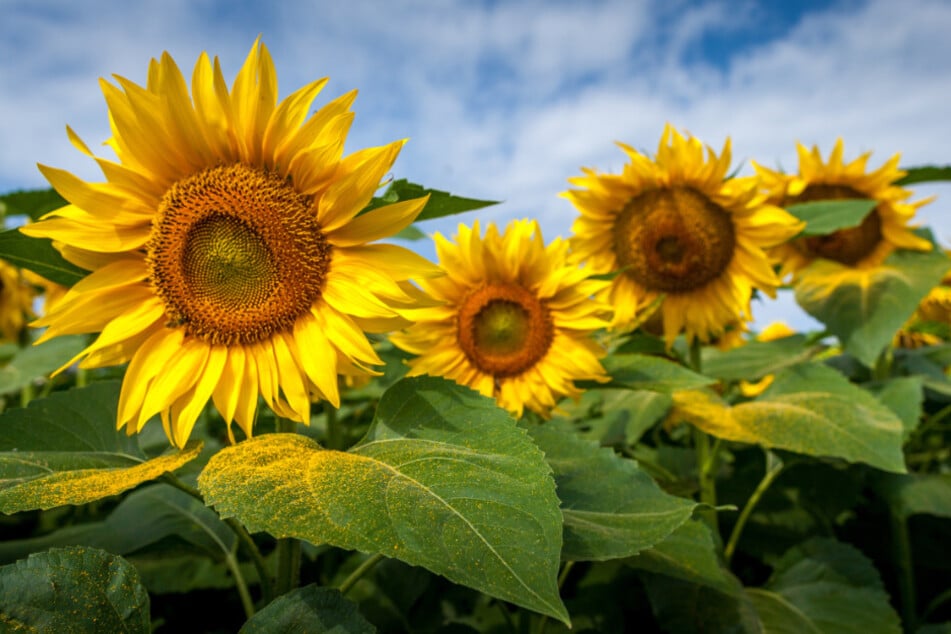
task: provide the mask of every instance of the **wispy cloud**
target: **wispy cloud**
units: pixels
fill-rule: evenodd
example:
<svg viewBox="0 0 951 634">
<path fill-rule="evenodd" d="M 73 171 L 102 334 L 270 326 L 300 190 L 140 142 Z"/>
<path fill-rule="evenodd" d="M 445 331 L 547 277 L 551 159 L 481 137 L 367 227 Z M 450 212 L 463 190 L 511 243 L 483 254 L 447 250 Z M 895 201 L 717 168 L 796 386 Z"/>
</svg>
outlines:
<svg viewBox="0 0 951 634">
<path fill-rule="evenodd" d="M 624 157 L 613 144 L 617 139 L 651 152 L 666 121 L 694 133 L 718 150 L 730 135 L 736 159 L 795 168 L 795 141 L 817 144 L 825 151 L 841 136 L 850 155 L 872 150 L 874 165 L 901 151 L 904 164 L 950 163 L 951 43 L 951 5 L 941 0 L 839 2 L 788 20 L 759 2 L 633 2 L 629 0 L 482 2 L 464 0 L 381 2 L 358 0 L 345 3 L 155 0 L 132 3 L 124 0 L 44 1 L 5 2 L 0 44 L 0 190 L 43 185 L 34 163 L 49 163 L 94 179 L 93 164 L 69 146 L 62 129 L 70 123 L 92 146 L 108 137 L 108 121 L 95 78 L 116 73 L 143 83 L 148 59 L 168 49 L 188 74 L 200 50 L 220 56 L 227 75 L 234 75 L 256 35 L 262 35 L 275 59 L 284 93 L 316 77 L 330 75 L 329 96 L 360 88 L 350 150 L 409 136 L 394 175 L 466 195 L 506 201 L 477 215 L 499 221 L 524 216 L 541 218 L 547 238 L 568 234 L 576 212 L 558 194 L 582 166 L 618 171 Z M 921 220 L 951 244 L 951 216 L 944 201 L 923 209 Z M 455 220 L 430 223 L 427 229 L 454 232 Z M 921 194 L 951 195 L 951 187 L 919 187 Z"/>
</svg>

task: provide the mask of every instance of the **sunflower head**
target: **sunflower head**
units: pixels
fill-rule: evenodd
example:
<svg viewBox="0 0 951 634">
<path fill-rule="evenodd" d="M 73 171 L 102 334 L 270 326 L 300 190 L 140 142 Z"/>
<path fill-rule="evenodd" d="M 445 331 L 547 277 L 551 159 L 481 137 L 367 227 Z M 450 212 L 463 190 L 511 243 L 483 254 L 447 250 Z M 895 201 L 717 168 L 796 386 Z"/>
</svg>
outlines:
<svg viewBox="0 0 951 634">
<path fill-rule="evenodd" d="M 36 294 L 33 286 L 28 281 L 26 273 L 5 261 L 0 260 L 0 340 L 6 342 L 19 343 L 21 339 L 21 333 L 27 320 L 33 316 L 32 302 Z"/>
<path fill-rule="evenodd" d="M 719 155 L 693 137 L 685 137 L 667 125 L 654 158 L 620 144 L 630 159 L 620 174 L 600 174 L 586 168 L 584 176 L 568 179 L 576 188 L 563 193 L 581 213 L 573 225 L 572 250 L 577 258 L 587 262 L 594 273 L 618 272 L 606 294 L 615 310 L 613 327 L 627 329 L 636 323 L 638 312 L 662 295 L 660 318 L 668 347 L 681 331 L 690 339 L 706 341 L 720 336 L 728 326 L 750 320 L 750 301 L 754 288 L 772 295 L 779 283 L 764 250 L 786 240 L 800 231 L 802 224 L 786 212 L 764 201 L 755 178 L 728 178 L 731 159 L 729 139 Z"/>
<path fill-rule="evenodd" d="M 259 397 L 281 417 L 307 423 L 312 398 L 339 404 L 338 378 L 368 376 L 380 361 L 364 332 L 383 332 L 409 324 L 402 312 L 416 305 L 420 293 L 408 280 L 438 272 L 428 261 L 397 246 L 371 243 L 396 233 L 415 219 L 427 200 L 404 201 L 362 213 L 397 157 L 402 141 L 343 155 L 355 92 L 338 97 L 312 113 L 311 104 L 327 81 L 318 79 L 279 101 L 274 66 L 266 47 L 257 41 L 229 89 L 217 60 L 200 55 L 188 84 L 168 53 L 151 63 L 145 87 L 117 77 L 117 85 L 102 81 L 113 133 L 109 143 L 118 161 L 95 157 L 71 130 L 73 145 L 97 161 L 106 181 L 86 182 L 62 170 L 40 166 L 45 176 L 70 204 L 21 230 L 28 235 L 53 239 L 66 258 L 91 272 L 64 295 L 36 325 L 48 327 L 40 341 L 62 334 L 99 331 L 100 336 L 77 357 L 85 368 L 128 363 L 119 404 L 118 421 L 132 434 L 158 413 L 173 444 L 182 447 L 209 399 L 230 426 L 233 420 L 250 436 Z"/>
<path fill-rule="evenodd" d="M 753 163 L 772 202 L 784 207 L 800 203 L 828 200 L 867 199 L 876 201 L 876 205 L 857 226 L 842 229 L 826 235 L 802 237 L 779 246 L 774 251 L 774 256 L 782 264 L 781 277 L 791 273 L 795 278 L 800 271 L 818 258 L 833 260 L 849 268 L 866 269 L 877 267 L 897 248 L 927 251 L 933 247 L 930 242 L 915 235 L 910 224 L 918 208 L 930 201 L 908 202 L 911 192 L 895 184 L 906 173 L 898 169 L 899 155 L 894 156 L 877 170 L 866 169 L 870 153 L 865 153 L 849 163 L 844 162 L 843 142 L 839 138 L 826 162 L 815 145 L 810 150 L 798 143 L 799 168 L 797 174 L 785 174 Z"/>
<path fill-rule="evenodd" d="M 390 337 L 395 345 L 417 356 L 409 361 L 411 375 L 430 374 L 449 378 L 497 399 L 499 405 L 520 417 L 525 408 L 547 417 L 562 396 L 578 397 L 581 393 L 574 380 L 607 380 L 599 359 L 605 352 L 591 337 L 594 331 L 609 325 L 603 315 L 607 307 L 593 298 L 606 283 L 589 279 L 589 272 L 568 261 L 567 243 L 559 239 L 546 246 L 537 222 L 524 220 L 510 223 L 503 234 L 490 222 L 483 238 L 477 221 L 471 229 L 461 224 L 453 243 L 435 234 L 437 254 L 446 276 L 420 282 L 425 291 L 443 304 L 414 311 L 415 325 Z"/>
</svg>

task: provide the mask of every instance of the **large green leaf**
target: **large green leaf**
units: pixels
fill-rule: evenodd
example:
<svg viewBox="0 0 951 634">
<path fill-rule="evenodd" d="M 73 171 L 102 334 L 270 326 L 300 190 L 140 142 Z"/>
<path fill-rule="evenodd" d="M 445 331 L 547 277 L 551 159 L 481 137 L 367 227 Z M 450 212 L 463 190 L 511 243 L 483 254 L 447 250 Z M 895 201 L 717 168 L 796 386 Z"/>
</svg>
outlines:
<svg viewBox="0 0 951 634">
<path fill-rule="evenodd" d="M 22 268 L 28 269 L 49 280 L 65 286 L 71 286 L 85 276 L 88 272 L 65 260 L 53 246 L 50 240 L 43 238 L 34 238 L 27 236 L 16 229 L 0 232 L 0 258 Z"/>
<path fill-rule="evenodd" d="M 115 430 L 116 405 L 118 397 L 118 382 L 103 382 L 34 400 L 28 407 L 8 410 L 0 414 L 0 512 L 7 513 L 82 504 L 120 493 L 176 469 L 199 455 L 201 443 L 192 443 L 184 450 L 146 460 L 134 440 Z"/>
<path fill-rule="evenodd" d="M 847 200 L 818 200 L 792 205 L 786 208 L 789 213 L 807 223 L 800 235 L 805 236 L 827 235 L 839 230 L 858 226 L 876 205 L 878 201 L 863 199 L 849 199 Z"/>
<path fill-rule="evenodd" d="M 356 605 L 346 599 L 335 589 L 319 587 L 313 584 L 294 590 L 278 598 L 248 620 L 240 630 L 240 634 L 284 634 L 290 632 L 332 632 L 336 634 L 371 634 L 377 631 L 359 612 Z"/>
<path fill-rule="evenodd" d="M 46 189 L 20 190 L 0 195 L 0 216 L 24 215 L 36 220 L 46 213 L 66 205 L 67 201 L 52 188 Z"/>
<path fill-rule="evenodd" d="M 891 409 L 901 420 L 903 424 L 903 438 L 907 439 L 913 430 L 918 426 L 922 413 L 924 399 L 923 386 L 923 377 L 917 376 L 909 376 L 888 379 L 887 381 L 866 387 L 883 403 Z"/>
<path fill-rule="evenodd" d="M 795 289 L 796 300 L 805 311 L 823 323 L 842 343 L 846 351 L 870 367 L 915 310 L 919 303 L 941 279 L 951 264 L 941 249 L 936 248 L 930 252 L 899 250 L 890 255 L 881 266 L 865 269 L 854 269 L 829 260 L 819 258 L 803 270 Z"/>
<path fill-rule="evenodd" d="M 794 335 L 766 342 L 750 341 L 739 347 L 726 351 L 722 351 L 714 347 L 705 347 L 702 352 L 702 367 L 704 374 L 728 381 L 749 380 L 757 380 L 769 374 L 773 374 L 784 368 L 807 360 L 815 352 L 815 347 L 805 345 L 807 340 L 806 335 Z"/>
<path fill-rule="evenodd" d="M 714 379 L 701 375 L 667 359 L 646 355 L 625 353 L 609 355 L 602 363 L 612 379 L 611 385 L 621 386 L 633 389 L 667 392 L 700 387 L 714 383 Z"/>
<path fill-rule="evenodd" d="M 426 205 L 417 218 L 418 221 L 438 218 L 478 209 L 497 204 L 498 201 L 481 200 L 456 196 L 444 191 L 426 188 L 403 179 L 399 179 L 392 182 L 386 191 L 382 196 L 374 198 L 361 213 L 386 205 L 402 201 L 420 198 L 428 194 L 429 199 Z"/>
<path fill-rule="evenodd" d="M 85 338 L 81 335 L 67 335 L 49 340 L 39 345 L 26 347 L 19 350 L 7 364 L 0 368 L 0 394 L 16 391 L 28 385 L 38 378 L 44 377 L 56 370 L 76 356 L 87 344 Z"/>
<path fill-rule="evenodd" d="M 149 597 L 134 567 L 120 557 L 96 549 L 70 548 L 51 550 L 0 568 L 0 618 L 4 631 L 150 633 Z"/>
<path fill-rule="evenodd" d="M 871 632 L 886 634 L 901 634 L 900 619 L 891 606 L 879 576 L 869 560 L 855 547 L 829 539 L 813 539 L 789 551 L 775 567 L 772 575 L 765 588 L 749 588 L 747 591 L 757 611 L 765 633 L 865 634 Z"/>
<path fill-rule="evenodd" d="M 199 478 L 199 489 L 222 516 L 235 516 L 252 531 L 266 531 L 278 537 L 291 536 L 369 553 L 378 553 L 424 567 L 455 582 L 567 622 L 567 614 L 559 597 L 556 581 L 562 543 L 562 518 L 549 465 L 523 429 L 492 401 L 467 388 L 436 377 L 420 377 L 398 381 L 382 397 L 367 435 L 347 452 L 328 451 L 303 436 L 292 434 L 268 434 L 223 450 L 213 456 Z"/>
<path fill-rule="evenodd" d="M 741 592 L 741 585 L 723 566 L 709 526 L 702 520 L 692 520 L 683 524 L 664 540 L 627 561 L 630 566 L 684 581 L 694 585 L 706 586 L 728 595 L 735 595 Z"/>
<path fill-rule="evenodd" d="M 807 363 L 788 368 L 778 373 L 772 385 L 756 400 L 730 407 L 711 391 L 686 391 L 673 394 L 675 404 L 670 416 L 673 421 L 686 421 L 706 432 L 723 439 L 789 450 L 810 455 L 836 457 L 855 462 L 863 462 L 883 470 L 901 473 L 905 471 L 902 443 L 903 426 L 901 420 L 887 407 L 866 391 L 852 384 L 842 375 L 830 367 L 816 363 Z"/>
<path fill-rule="evenodd" d="M 564 541 L 562 559 L 575 561 L 602 560 L 631 556 L 659 542 L 689 519 L 696 504 L 691 500 L 672 496 L 662 491 L 651 478 L 640 470 L 634 461 L 620 457 L 610 450 L 579 438 L 557 420 L 530 429 L 530 434 L 545 454 L 553 470 L 564 517 Z"/>
<path fill-rule="evenodd" d="M 886 500 L 894 513 L 903 518 L 918 514 L 928 514 L 951 519 L 951 474 L 942 473 L 940 474 L 882 474 L 874 480 L 875 488 Z"/>
<path fill-rule="evenodd" d="M 194 546 L 216 560 L 223 560 L 232 553 L 235 547 L 235 535 L 214 511 L 192 496 L 166 484 L 152 484 L 132 492 L 121 501 L 105 520 L 72 526 L 38 537 L 21 540 L 8 540 L 0 543 L 0 561 L 9 561 L 24 557 L 29 553 L 54 547 L 75 546 L 95 547 L 120 555 L 130 554 L 168 537 L 174 536 Z"/>
<path fill-rule="evenodd" d="M 758 621 L 756 613 L 747 595 L 743 593 L 738 581 L 734 581 L 738 591 L 726 594 L 706 585 L 689 583 L 678 578 L 652 574 L 644 574 L 644 582 L 656 619 L 664 632 L 679 633 L 732 634 L 765 634 Z"/>
<path fill-rule="evenodd" d="M 115 422 L 121 383 L 117 381 L 104 381 L 62 392 L 54 392 L 47 397 L 34 399 L 27 408 L 8 409 L 0 414 L 0 452 L 34 451 L 89 452 L 100 452 L 131 455 L 135 457 L 144 457 L 137 445 L 136 438 L 117 431 Z"/>
</svg>

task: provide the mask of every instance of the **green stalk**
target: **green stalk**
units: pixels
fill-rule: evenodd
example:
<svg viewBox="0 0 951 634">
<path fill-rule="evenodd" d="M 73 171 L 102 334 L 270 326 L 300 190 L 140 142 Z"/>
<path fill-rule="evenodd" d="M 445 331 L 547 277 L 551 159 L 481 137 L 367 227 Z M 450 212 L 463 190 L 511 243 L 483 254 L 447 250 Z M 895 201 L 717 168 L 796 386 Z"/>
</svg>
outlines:
<svg viewBox="0 0 951 634">
<path fill-rule="evenodd" d="M 707 506 L 697 512 L 707 522 L 714 534 L 718 534 L 718 526 L 716 506 L 717 500 L 715 478 L 717 463 L 717 456 L 720 445 L 719 439 L 711 445 L 710 436 L 698 428 L 693 427 L 693 436 L 698 474 L 699 495 L 700 502 Z M 697 339 L 693 339 L 689 346 L 689 366 L 694 372 L 702 373 L 702 343 Z"/>
<path fill-rule="evenodd" d="M 225 518 L 224 522 L 235 534 L 240 544 L 248 555 L 255 567 L 261 586 L 263 603 L 267 605 L 273 598 L 273 586 L 267 564 L 257 546 L 244 526 L 233 518 Z M 200 491 L 184 482 L 170 472 L 166 472 L 161 479 L 166 483 L 184 492 L 205 504 L 204 499 Z M 237 580 L 240 571 L 235 575 Z"/>
<path fill-rule="evenodd" d="M 325 448 L 335 450 L 343 450 L 343 431 L 337 416 L 337 409 L 328 403 L 324 403 L 324 411 L 326 418 L 326 423 Z"/>
<path fill-rule="evenodd" d="M 784 466 L 782 461 L 771 452 L 766 450 L 766 459 L 765 472 L 763 477 L 743 508 L 731 533 L 724 551 L 724 557 L 728 565 L 734 553 L 740 536 L 752 512 L 774 480 L 779 476 Z"/>
<path fill-rule="evenodd" d="M 893 509 L 890 512 L 892 540 L 894 554 L 898 567 L 898 580 L 902 619 L 905 631 L 912 632 L 917 630 L 916 607 L 916 594 L 913 573 L 910 541 L 906 519 Z"/>
<path fill-rule="evenodd" d="M 359 565 L 338 587 L 340 594 L 346 594 L 364 574 L 374 567 L 383 558 L 383 554 L 374 554 Z"/>
<path fill-rule="evenodd" d="M 246 616 L 249 620 L 255 613 L 254 605 L 246 582 L 235 557 L 229 553 L 225 559 L 226 565 L 234 577 L 240 598 Z"/>
</svg>

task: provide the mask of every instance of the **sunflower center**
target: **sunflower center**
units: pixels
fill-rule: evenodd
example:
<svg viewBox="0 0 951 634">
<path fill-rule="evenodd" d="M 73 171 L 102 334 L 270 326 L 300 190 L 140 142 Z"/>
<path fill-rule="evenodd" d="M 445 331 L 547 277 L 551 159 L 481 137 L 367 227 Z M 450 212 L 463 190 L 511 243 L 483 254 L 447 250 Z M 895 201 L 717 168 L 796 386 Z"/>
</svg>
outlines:
<svg viewBox="0 0 951 634">
<path fill-rule="evenodd" d="M 803 238 L 797 241 L 797 246 L 809 255 L 836 261 L 849 266 L 853 266 L 873 252 L 883 238 L 881 220 L 878 210 L 876 208 L 867 214 L 858 226 L 841 229 L 830 234 Z M 850 187 L 842 185 L 811 184 L 789 204 L 823 200 L 838 200 L 867 198 L 866 196 Z"/>
<path fill-rule="evenodd" d="M 469 359 L 479 370 L 500 378 L 518 375 L 532 367 L 545 356 L 552 342 L 554 334 L 553 324 L 549 311 L 536 296 L 520 286 L 513 284 L 488 284 L 473 291 L 462 301 L 458 315 L 458 339 L 461 348 Z"/>
<path fill-rule="evenodd" d="M 735 231 L 729 213 L 705 196 L 690 187 L 674 187 L 647 191 L 631 199 L 618 216 L 614 229 L 614 249 L 620 265 L 629 276 L 648 290 L 660 292 L 685 292 L 701 287 L 719 276 L 728 266 L 733 258 L 735 243 Z"/>
<path fill-rule="evenodd" d="M 171 325 L 184 327 L 189 334 L 218 345 L 251 344 L 292 328 L 297 319 L 307 312 L 320 295 L 331 262 L 331 247 L 317 222 L 310 197 L 301 195 L 279 175 L 240 164 L 209 168 L 175 183 L 165 194 L 147 246 L 151 283 L 164 303 Z"/>
</svg>

